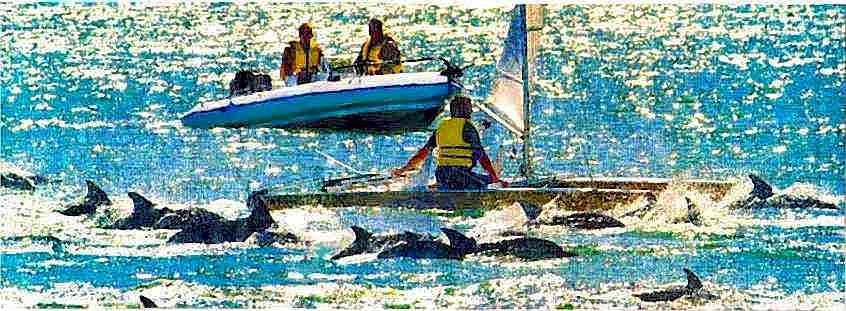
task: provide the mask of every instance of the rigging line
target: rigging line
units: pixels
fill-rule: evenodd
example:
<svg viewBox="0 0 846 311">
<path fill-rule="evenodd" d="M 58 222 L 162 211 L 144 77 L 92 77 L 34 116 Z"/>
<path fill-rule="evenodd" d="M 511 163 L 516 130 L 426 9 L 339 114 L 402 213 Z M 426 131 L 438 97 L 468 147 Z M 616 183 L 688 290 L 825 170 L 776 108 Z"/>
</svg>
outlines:
<svg viewBox="0 0 846 311">
<path fill-rule="evenodd" d="M 310 177 L 305 177 L 301 178 L 295 179 L 285 183 L 272 185 L 267 188 L 273 191 L 296 188 L 301 188 L 304 186 L 311 184 L 316 184 L 320 181 L 316 178 Z"/>
<path fill-rule="evenodd" d="M 315 148 L 313 151 L 319 154 L 329 160 L 329 163 L 333 164 L 337 164 L 337 165 L 350 171 L 351 172 L 358 174 L 367 174 L 367 172 L 362 171 L 342 162 L 331 156 Z"/>
</svg>

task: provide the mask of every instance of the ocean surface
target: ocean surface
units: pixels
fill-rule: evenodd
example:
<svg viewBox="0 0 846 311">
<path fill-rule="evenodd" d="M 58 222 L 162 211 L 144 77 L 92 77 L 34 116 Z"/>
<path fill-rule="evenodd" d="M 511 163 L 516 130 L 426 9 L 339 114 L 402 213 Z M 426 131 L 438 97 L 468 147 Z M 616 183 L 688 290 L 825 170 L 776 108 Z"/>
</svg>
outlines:
<svg viewBox="0 0 846 311">
<path fill-rule="evenodd" d="M 479 101 L 488 96 L 513 8 L 414 5 L 175 3 L 171 4 L 0 4 L 0 141 L 3 171 L 28 171 L 54 180 L 31 193 L 0 188 L 0 307 L 137 307 L 140 293 L 167 307 L 254 307 L 447 308 L 594 308 L 598 307 L 840 309 L 846 304 L 844 229 L 846 102 L 846 5 L 783 6 L 664 6 L 632 5 L 592 6 L 547 5 L 533 94 L 532 120 L 535 173 L 546 176 L 617 176 L 733 179 L 753 172 L 771 183 L 778 193 L 804 194 L 841 206 L 841 210 L 726 211 L 724 203 L 700 198 L 707 209 L 702 226 L 673 223 L 673 215 L 693 193 L 672 188 L 658 197 L 662 213 L 649 219 L 621 218 L 627 228 L 584 232 L 551 227 L 530 229 L 530 234 L 555 241 L 580 257 L 534 262 L 475 256 L 464 261 L 355 259 L 337 262 L 327 258 L 352 241 L 351 224 L 379 232 L 416 231 L 436 233 L 444 225 L 472 233 L 493 225 L 487 216 L 354 207 L 334 210 L 308 206 L 272 213 L 281 230 L 298 234 L 305 242 L 265 248 L 246 243 L 172 245 L 165 242 L 173 230 L 106 230 L 97 228 L 131 212 L 127 191 L 139 192 L 161 206 L 207 208 L 232 219 L 250 214 L 243 205 L 250 191 L 268 188 L 278 192 L 317 191 L 323 179 L 351 175 L 351 171 L 328 157 L 361 171 L 384 172 L 404 164 L 430 133 L 382 134 L 276 129 L 194 129 L 183 127 L 178 117 L 199 103 L 226 97 L 228 82 L 239 69 L 261 69 L 277 79 L 282 49 L 300 23 L 310 20 L 325 54 L 335 61 L 353 60 L 367 34 L 366 20 L 380 16 L 406 57 L 442 56 L 468 68 L 463 79 L 467 94 Z M 643 303 L 630 295 L 684 281 L 683 267 L 690 267 L 719 298 L 712 301 L 682 300 L 658 304 Z M 114 208 L 89 217 L 67 217 L 54 212 L 84 196 L 86 179 L 94 181 L 116 202 Z M 501 146 L 505 176 L 516 176 L 516 139 L 496 124 L 481 133 L 490 155 Z M 439 70 L 438 63 L 421 63 L 406 70 Z"/>
</svg>

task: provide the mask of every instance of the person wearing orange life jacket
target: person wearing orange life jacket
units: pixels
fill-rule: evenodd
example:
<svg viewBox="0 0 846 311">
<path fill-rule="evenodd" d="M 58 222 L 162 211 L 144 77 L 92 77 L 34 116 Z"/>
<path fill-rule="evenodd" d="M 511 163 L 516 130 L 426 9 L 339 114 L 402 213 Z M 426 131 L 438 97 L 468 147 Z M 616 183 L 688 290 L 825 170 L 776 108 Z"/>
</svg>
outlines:
<svg viewBox="0 0 846 311">
<path fill-rule="evenodd" d="M 403 68 L 400 62 L 401 56 L 396 40 L 389 36 L 384 34 L 382 21 L 373 17 L 368 24 L 370 38 L 363 44 L 359 54 L 355 61 L 357 72 L 367 75 L 377 75 L 401 73 Z"/>
<path fill-rule="evenodd" d="M 435 172 L 438 188 L 442 190 L 475 189 L 485 189 L 489 183 L 499 183 L 507 187 L 506 182 L 500 180 L 489 158 L 481 145 L 478 131 L 469 119 L 472 111 L 470 98 L 462 96 L 456 96 L 450 103 L 450 117 L 441 121 L 437 128 L 426 143 L 403 167 L 392 170 L 392 175 L 401 176 L 406 172 L 418 167 L 432 150 L 437 148 L 437 152 L 434 156 L 437 167 Z M 481 175 L 471 171 L 478 162 L 489 175 Z"/>
<path fill-rule="evenodd" d="M 283 60 L 280 69 L 280 79 L 286 82 L 289 86 L 293 85 L 295 80 L 297 85 L 315 81 L 315 76 L 320 69 L 325 67 L 322 50 L 314 38 L 312 27 L 309 23 L 304 23 L 298 27 L 299 41 L 290 41 L 283 53 Z"/>
</svg>

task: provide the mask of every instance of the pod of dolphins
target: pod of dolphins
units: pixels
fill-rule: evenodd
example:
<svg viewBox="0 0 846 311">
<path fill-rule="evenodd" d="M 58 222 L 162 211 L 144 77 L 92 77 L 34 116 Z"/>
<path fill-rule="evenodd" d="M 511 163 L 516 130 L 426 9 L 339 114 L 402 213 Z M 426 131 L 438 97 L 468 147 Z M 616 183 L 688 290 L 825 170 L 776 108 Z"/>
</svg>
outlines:
<svg viewBox="0 0 846 311">
<path fill-rule="evenodd" d="M 136 192 L 127 193 L 133 203 L 133 210 L 130 215 L 102 228 L 117 230 L 160 229 L 180 230 L 168 239 L 167 243 L 200 243 L 211 244 L 227 242 L 244 242 L 252 236 L 261 247 L 277 243 L 289 243 L 301 241 L 298 237 L 290 233 L 278 233 L 267 230 L 276 224 L 263 199 L 268 190 L 252 192 L 247 201 L 247 207 L 251 212 L 249 216 L 229 221 L 221 216 L 201 208 L 173 209 L 158 206 Z M 378 259 L 397 258 L 424 258 L 462 260 L 468 255 L 509 256 L 525 260 L 539 260 L 577 256 L 565 250 L 554 242 L 539 238 L 523 236 L 522 232 L 512 233 L 517 236 L 483 244 L 451 228 L 441 228 L 447 243 L 430 234 L 407 231 L 400 233 L 375 235 L 360 226 L 351 226 L 356 239 L 349 245 L 330 258 L 336 260 L 361 254 L 375 254 Z M 733 203 L 729 207 L 735 209 L 781 208 L 804 208 L 839 209 L 836 205 L 813 198 L 786 194 L 775 195 L 771 186 L 758 176 L 748 175 L 753 186 L 748 196 Z M 541 219 L 541 207 L 523 202 L 519 203 L 528 221 L 525 225 L 563 226 L 574 229 L 589 230 L 624 227 L 623 223 L 608 215 L 590 212 L 581 212 Z M 711 299 L 715 297 L 704 291 L 700 280 L 690 269 L 684 269 L 688 281 L 686 286 L 677 286 L 653 292 L 634 294 L 638 298 L 646 302 L 671 301 L 684 297 Z M 80 203 L 67 206 L 58 213 L 67 216 L 93 215 L 97 210 L 113 205 L 106 193 L 92 181 L 86 181 L 87 193 Z M 38 176 L 22 176 L 5 172 L 2 176 L 2 187 L 26 191 L 33 191 L 36 185 L 49 182 L 46 178 Z M 157 307 L 150 299 L 140 296 L 143 307 Z M 645 212 L 641 210 L 628 213 L 624 216 L 636 215 Z M 689 215 L 691 224 L 697 222 L 696 215 Z M 687 198 L 688 209 L 693 211 L 693 203 Z"/>
</svg>

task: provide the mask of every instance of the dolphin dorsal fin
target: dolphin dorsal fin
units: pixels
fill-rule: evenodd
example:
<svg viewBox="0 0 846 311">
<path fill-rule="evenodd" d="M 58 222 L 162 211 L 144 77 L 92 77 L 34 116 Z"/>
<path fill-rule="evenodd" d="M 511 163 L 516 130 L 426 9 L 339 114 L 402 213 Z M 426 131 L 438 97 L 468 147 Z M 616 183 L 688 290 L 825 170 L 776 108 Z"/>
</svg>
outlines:
<svg viewBox="0 0 846 311">
<path fill-rule="evenodd" d="M 542 208 L 534 204 L 524 201 L 519 201 L 518 203 L 523 211 L 529 222 L 536 221 L 542 212 Z"/>
<path fill-rule="evenodd" d="M 753 184 L 753 188 L 751 192 L 751 195 L 760 199 L 764 200 L 774 195 L 773 189 L 768 183 L 758 176 L 753 174 L 749 174 L 748 177 Z"/>
<path fill-rule="evenodd" d="M 139 295 L 139 299 L 141 302 L 143 308 L 158 308 L 158 307 L 153 301 L 146 297 L 142 295 Z"/>
<path fill-rule="evenodd" d="M 692 200 L 688 197 L 684 197 L 686 204 L 686 209 L 689 210 L 695 209 L 696 206 L 695 205 Z"/>
<path fill-rule="evenodd" d="M 266 190 L 255 191 L 251 193 L 247 200 L 247 206 L 251 211 L 251 213 L 247 219 L 248 224 L 258 231 L 264 230 L 271 227 L 275 222 L 270 212 L 264 197 L 269 191 L 265 189 Z"/>
<path fill-rule="evenodd" d="M 85 199 L 86 203 L 100 203 L 108 205 L 111 205 L 111 202 L 108 197 L 106 193 L 98 186 L 92 181 L 86 180 L 87 189 L 87 193 Z"/>
<path fill-rule="evenodd" d="M 477 243 L 474 239 L 470 238 L 459 232 L 455 230 L 447 228 L 441 228 L 441 230 L 447 237 L 449 241 L 452 248 L 456 248 L 464 250 L 472 251 L 477 248 Z"/>
<path fill-rule="evenodd" d="M 361 227 L 357 226 L 350 226 L 353 231 L 355 235 L 355 239 L 353 243 L 353 244 L 357 245 L 367 243 L 367 242 L 370 238 L 373 235 L 365 229 Z"/>
<path fill-rule="evenodd" d="M 688 281 L 686 288 L 688 291 L 692 291 L 697 290 L 702 288 L 702 284 L 700 279 L 690 270 L 686 268 L 683 269 L 687 276 L 687 283 Z"/>
<path fill-rule="evenodd" d="M 136 211 L 140 211 L 153 209 L 154 204 L 146 198 L 139 194 L 135 192 L 128 192 L 128 196 L 132 199 L 135 212 Z"/>
</svg>

